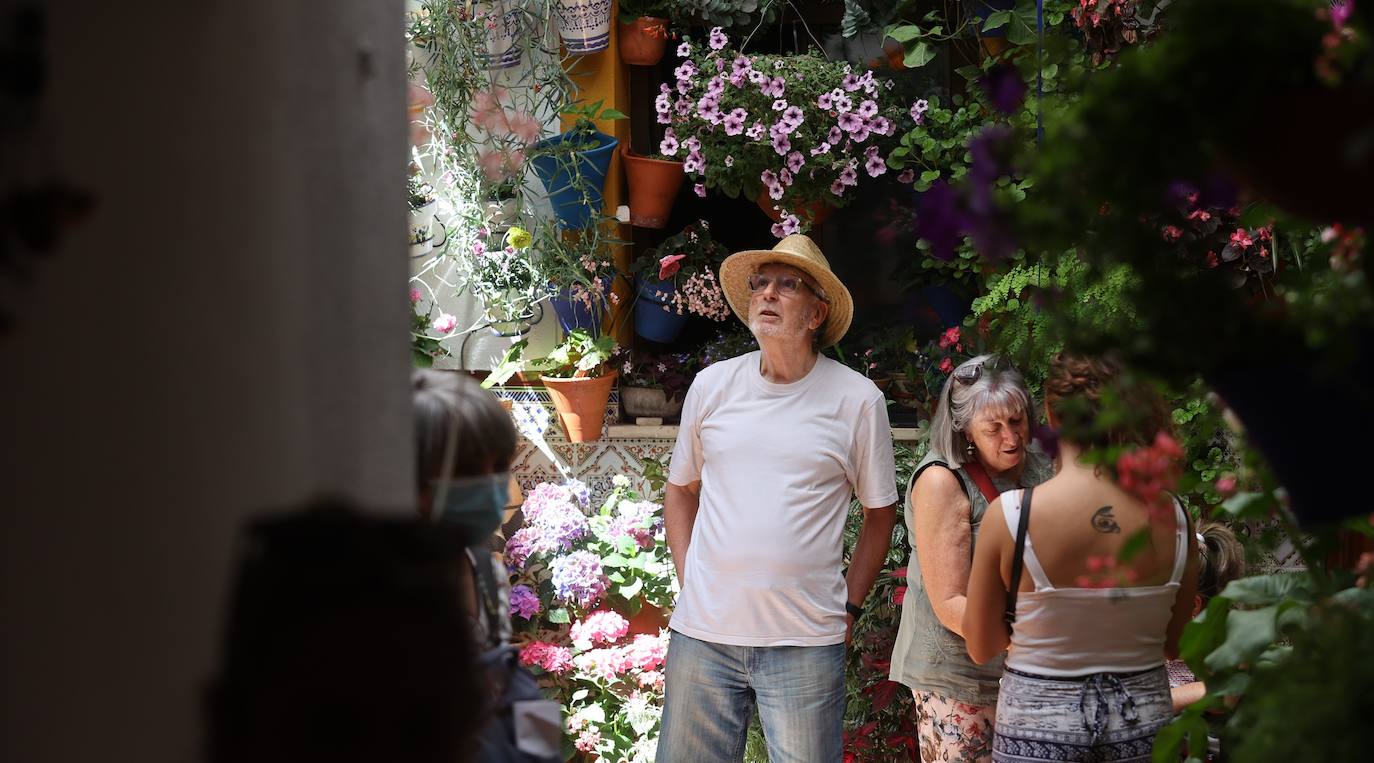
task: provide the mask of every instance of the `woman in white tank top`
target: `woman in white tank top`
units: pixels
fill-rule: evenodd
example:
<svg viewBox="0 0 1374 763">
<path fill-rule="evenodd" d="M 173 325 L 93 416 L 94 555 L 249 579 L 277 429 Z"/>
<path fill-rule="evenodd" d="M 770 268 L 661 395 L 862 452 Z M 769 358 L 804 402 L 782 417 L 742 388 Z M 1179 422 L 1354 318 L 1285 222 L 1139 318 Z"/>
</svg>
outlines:
<svg viewBox="0 0 1374 763">
<path fill-rule="evenodd" d="M 1078 462 L 1084 444 L 1061 439 L 1059 474 L 1034 490 L 1029 510 L 1025 504 L 1026 491 L 1008 491 L 989 507 L 973 561 L 963 624 L 969 656 L 983 663 L 1008 648 L 999 696 L 993 751 L 994 761 L 1086 760 L 1149 761 L 1156 731 L 1170 720 L 1172 707 L 1164 661 L 1177 655 L 1179 635 L 1190 618 L 1197 579 L 1197 556 L 1183 508 L 1165 493 L 1153 507 L 1117 486 L 1100 469 Z M 1100 391 L 1119 379 L 1119 367 L 1111 360 L 1056 357 L 1044 388 L 1050 426 L 1059 427 L 1062 413 L 1077 414 L 1086 423 L 1096 417 Z M 1147 446 L 1168 429 L 1168 411 L 1156 393 L 1146 385 L 1116 385 L 1136 417 L 1129 425 L 1094 428 L 1093 445 Z M 1024 510 L 1029 512 L 1013 625 L 1008 626 L 1006 612 L 1018 527 Z M 1150 537 L 1143 550 L 1128 560 L 1116 561 L 1127 540 L 1142 532 Z"/>
</svg>

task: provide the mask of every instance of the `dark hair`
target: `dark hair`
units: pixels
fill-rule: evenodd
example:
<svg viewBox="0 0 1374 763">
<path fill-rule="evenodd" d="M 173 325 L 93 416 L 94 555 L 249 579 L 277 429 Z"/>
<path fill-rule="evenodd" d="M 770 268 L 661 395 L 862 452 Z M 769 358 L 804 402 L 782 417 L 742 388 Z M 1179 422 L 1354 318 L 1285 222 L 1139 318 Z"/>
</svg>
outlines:
<svg viewBox="0 0 1374 763">
<path fill-rule="evenodd" d="M 1169 411 L 1163 398 L 1153 386 L 1126 373 L 1119 361 L 1110 356 L 1088 357 L 1059 353 L 1051 360 L 1050 370 L 1043 386 L 1044 400 L 1060 421 L 1064 438 L 1087 447 L 1146 445 L 1154 441 L 1156 434 L 1172 430 Z M 1108 397 L 1115 399 L 1111 424 L 1102 416 L 1103 400 Z"/>
<path fill-rule="evenodd" d="M 1245 552 L 1243 546 L 1234 533 L 1226 524 L 1214 521 L 1206 521 L 1198 524 L 1197 533 L 1201 537 L 1200 548 L 1198 594 L 1202 596 L 1204 602 L 1219 594 L 1232 581 L 1245 575 Z"/>
<path fill-rule="evenodd" d="M 300 761 L 342 763 L 380 758 L 413 761 L 464 761 L 481 720 L 481 692 L 469 621 L 460 605 L 458 565 L 464 557 L 463 546 L 450 529 L 409 518 L 366 517 L 339 503 L 321 503 L 308 509 L 255 521 L 247 530 L 224 639 L 221 668 L 209 692 L 207 750 L 209 763 Z"/>
<path fill-rule="evenodd" d="M 506 470 L 515 454 L 518 436 L 509 416 L 492 393 L 484 389 L 472 378 L 461 372 L 418 369 L 412 375 L 413 404 L 416 451 L 416 487 L 422 491 L 443 472 L 446 445 L 452 427 L 457 426 L 453 457 L 453 476 L 468 476 Z"/>
</svg>

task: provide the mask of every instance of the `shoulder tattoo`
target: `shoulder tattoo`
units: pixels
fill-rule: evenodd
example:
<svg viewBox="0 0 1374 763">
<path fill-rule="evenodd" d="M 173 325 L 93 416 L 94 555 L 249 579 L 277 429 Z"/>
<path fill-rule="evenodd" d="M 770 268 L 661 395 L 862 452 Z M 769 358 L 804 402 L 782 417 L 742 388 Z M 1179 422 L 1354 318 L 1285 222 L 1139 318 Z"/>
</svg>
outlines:
<svg viewBox="0 0 1374 763">
<path fill-rule="evenodd" d="M 1111 506 L 1103 506 L 1094 513 L 1091 519 L 1091 524 L 1094 530 L 1104 534 L 1121 533 L 1121 528 L 1112 514 L 1113 510 Z"/>
</svg>

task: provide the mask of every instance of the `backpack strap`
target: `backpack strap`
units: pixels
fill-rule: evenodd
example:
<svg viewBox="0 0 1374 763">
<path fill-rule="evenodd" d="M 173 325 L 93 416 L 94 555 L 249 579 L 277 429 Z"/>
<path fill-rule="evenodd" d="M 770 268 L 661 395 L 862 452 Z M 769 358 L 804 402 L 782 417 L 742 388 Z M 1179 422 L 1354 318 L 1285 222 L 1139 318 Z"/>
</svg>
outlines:
<svg viewBox="0 0 1374 763">
<path fill-rule="evenodd" d="M 492 568 L 490 553 L 483 544 L 466 549 L 475 572 L 476 588 L 486 615 L 487 647 L 499 646 L 500 630 L 498 623 L 500 612 L 496 583 Z"/>
<path fill-rule="evenodd" d="M 1004 618 L 1009 631 L 1016 618 L 1016 608 L 1019 585 L 1023 567 L 1023 557 L 1026 540 L 1033 487 L 1028 487 L 1023 492 L 1022 496 L 1008 591 Z"/>
</svg>

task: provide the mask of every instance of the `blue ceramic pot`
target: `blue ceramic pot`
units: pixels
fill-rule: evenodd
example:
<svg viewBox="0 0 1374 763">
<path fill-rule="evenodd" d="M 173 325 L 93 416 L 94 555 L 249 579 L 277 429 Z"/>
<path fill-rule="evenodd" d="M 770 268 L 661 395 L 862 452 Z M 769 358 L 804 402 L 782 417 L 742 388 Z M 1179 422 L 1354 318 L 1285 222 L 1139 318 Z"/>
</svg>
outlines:
<svg viewBox="0 0 1374 763">
<path fill-rule="evenodd" d="M 599 335 L 602 317 L 609 310 L 603 298 L 599 301 L 594 297 L 591 306 L 579 299 L 572 299 L 570 288 L 564 287 L 555 292 L 550 301 L 561 329 L 566 333 L 577 328 L 584 329 L 594 335 Z M 611 276 L 602 276 L 602 294 L 609 294 L 611 285 Z"/>
<path fill-rule="evenodd" d="M 572 133 L 565 133 L 540 141 L 532 146 L 533 156 L 531 160 L 535 173 L 544 185 L 555 216 L 564 227 L 570 229 L 581 229 L 593 224 L 600 214 L 603 206 L 603 187 L 618 141 L 615 137 L 599 132 L 584 133 L 599 142 L 594 149 L 572 152 L 565 145 Z"/>
<path fill-rule="evenodd" d="M 677 288 L 673 281 L 649 281 L 637 279 L 638 300 L 635 307 L 635 330 L 638 335 L 655 342 L 666 343 L 674 341 L 681 333 L 687 321 L 687 315 L 679 315 L 670 301 Z"/>
</svg>

